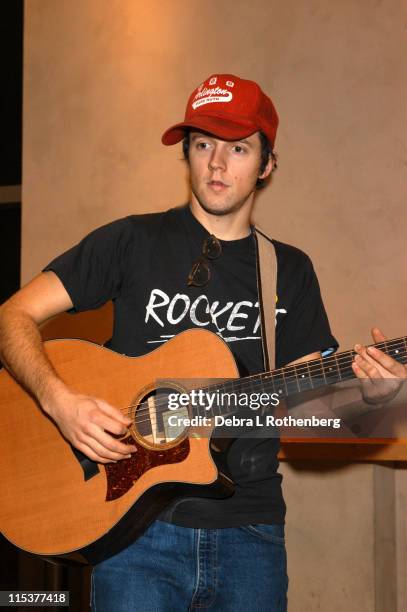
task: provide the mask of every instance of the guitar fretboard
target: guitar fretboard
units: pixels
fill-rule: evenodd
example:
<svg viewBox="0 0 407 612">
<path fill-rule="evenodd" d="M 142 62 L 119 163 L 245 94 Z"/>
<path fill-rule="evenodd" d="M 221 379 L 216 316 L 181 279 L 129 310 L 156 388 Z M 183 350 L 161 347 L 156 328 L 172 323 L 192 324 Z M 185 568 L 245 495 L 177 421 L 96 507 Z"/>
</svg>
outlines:
<svg viewBox="0 0 407 612">
<path fill-rule="evenodd" d="M 352 363 L 357 352 L 350 350 L 338 354 L 305 362 L 287 366 L 263 373 L 238 379 L 229 380 L 218 385 L 212 385 L 204 390 L 208 392 L 217 392 L 221 394 L 239 394 L 266 393 L 270 394 L 275 393 L 282 399 L 295 394 L 352 379 L 356 377 L 352 368 Z M 402 364 L 407 364 L 407 336 L 396 339 L 384 341 L 373 345 Z M 201 410 L 209 417 L 221 414 L 231 414 L 236 411 L 237 407 L 232 408 L 232 403 L 228 406 L 216 404 L 213 408 Z"/>
</svg>

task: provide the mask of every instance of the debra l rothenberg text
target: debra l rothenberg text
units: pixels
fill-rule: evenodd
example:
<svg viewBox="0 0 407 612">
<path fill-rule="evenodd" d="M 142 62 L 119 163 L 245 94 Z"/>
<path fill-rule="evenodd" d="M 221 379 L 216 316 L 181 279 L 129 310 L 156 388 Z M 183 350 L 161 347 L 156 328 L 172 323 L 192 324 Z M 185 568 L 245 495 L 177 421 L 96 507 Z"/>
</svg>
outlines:
<svg viewBox="0 0 407 612">
<path fill-rule="evenodd" d="M 341 427 L 341 418 L 324 418 L 313 416 L 305 418 L 297 418 L 290 415 L 281 417 L 276 417 L 273 415 L 268 415 L 264 417 L 257 415 L 253 418 L 249 417 L 241 417 L 234 415 L 229 417 L 217 415 L 212 418 L 210 417 L 197 416 L 190 418 L 173 414 L 168 419 L 169 426 L 185 427 L 194 426 L 208 426 L 212 424 L 216 426 L 237 427 L 285 427 L 297 427 L 304 428 L 313 427 L 317 428 L 324 427 L 330 427 L 336 429 Z"/>
</svg>

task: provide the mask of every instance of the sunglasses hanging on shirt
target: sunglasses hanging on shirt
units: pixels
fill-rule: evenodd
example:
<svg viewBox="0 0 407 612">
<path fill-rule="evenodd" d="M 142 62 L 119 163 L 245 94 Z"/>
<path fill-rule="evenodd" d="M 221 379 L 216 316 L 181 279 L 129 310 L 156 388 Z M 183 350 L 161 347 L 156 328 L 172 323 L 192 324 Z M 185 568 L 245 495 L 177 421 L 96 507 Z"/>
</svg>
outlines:
<svg viewBox="0 0 407 612">
<path fill-rule="evenodd" d="M 220 242 L 212 233 L 204 241 L 202 249 L 202 254 L 193 265 L 189 274 L 187 281 L 188 286 L 204 287 L 208 283 L 211 277 L 210 261 L 219 258 L 222 253 L 222 247 Z"/>
</svg>

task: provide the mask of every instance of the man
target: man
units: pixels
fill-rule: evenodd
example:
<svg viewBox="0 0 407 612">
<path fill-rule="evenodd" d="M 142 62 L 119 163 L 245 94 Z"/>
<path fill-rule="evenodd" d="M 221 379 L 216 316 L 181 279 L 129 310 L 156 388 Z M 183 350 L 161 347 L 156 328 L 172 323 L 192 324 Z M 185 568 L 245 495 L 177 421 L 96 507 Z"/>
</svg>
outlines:
<svg viewBox="0 0 407 612">
<path fill-rule="evenodd" d="M 163 213 L 128 217 L 98 229 L 72 249 L 51 262 L 39 276 L 10 299 L 0 310 L 0 337 L 1 359 L 37 397 L 44 411 L 55 421 L 64 437 L 95 462 L 106 463 L 119 461 L 138 449 L 121 443 L 111 434 L 124 434 L 131 421 L 100 398 L 77 395 L 59 379 L 44 354 L 37 325 L 61 311 L 94 309 L 110 299 L 114 302 L 115 318 L 111 349 L 129 355 L 142 355 L 187 328 L 201 327 L 212 330 L 228 342 L 243 375 L 264 371 L 259 320 L 255 249 L 250 220 L 256 188 L 269 177 L 275 165 L 274 144 L 278 123 L 277 113 L 271 101 L 256 83 L 230 75 L 212 75 L 190 95 L 184 121 L 164 132 L 163 143 L 168 146 L 183 140 L 183 151 L 190 169 L 191 199 L 188 206 Z M 99 611 L 171 611 L 188 609 L 286 611 L 287 574 L 284 541 L 285 507 L 281 492 L 281 477 L 277 473 L 278 440 L 253 437 L 238 438 L 231 447 L 226 461 L 237 487 L 234 496 L 225 500 L 186 499 L 171 505 L 136 543 L 96 566 L 93 573 L 93 608 Z M 329 327 L 312 264 L 306 255 L 293 247 L 274 241 L 278 264 L 276 350 L 276 366 L 310 360 L 338 347 Z M 365 395 L 373 402 L 378 394 L 368 380 L 383 377 L 405 377 L 405 368 L 377 350 L 357 346 L 358 357 L 353 369 L 364 382 Z M 384 339 L 379 329 L 373 332 L 375 342 Z M 207 253 L 211 242 L 216 246 L 216 253 Z"/>
</svg>

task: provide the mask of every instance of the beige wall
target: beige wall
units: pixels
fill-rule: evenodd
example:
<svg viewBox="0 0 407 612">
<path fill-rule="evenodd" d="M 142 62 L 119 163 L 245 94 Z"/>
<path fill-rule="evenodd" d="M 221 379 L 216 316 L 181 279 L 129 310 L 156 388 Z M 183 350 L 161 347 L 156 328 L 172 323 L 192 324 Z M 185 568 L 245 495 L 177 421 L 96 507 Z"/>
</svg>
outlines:
<svg viewBox="0 0 407 612">
<path fill-rule="evenodd" d="M 24 108 L 23 233 L 23 277 L 26 281 L 60 250 L 67 247 L 92 228 L 115 217 L 134 212 L 164 209 L 186 200 L 187 191 L 179 149 L 160 145 L 161 132 L 181 117 L 189 91 L 213 71 L 229 71 L 258 80 L 274 99 L 282 121 L 276 144 L 281 164 L 272 186 L 258 198 L 257 217 L 277 238 L 297 245 L 310 253 L 316 265 L 333 328 L 346 349 L 356 340 L 368 341 L 370 325 L 380 324 L 391 338 L 404 334 L 407 256 L 405 246 L 405 196 L 407 88 L 403 58 L 407 56 L 407 42 L 405 34 L 406 4 L 393 0 L 375 3 L 370 0 L 332 2 L 296 0 L 283 3 L 272 0 L 208 0 L 152 0 L 148 2 L 99 0 L 29 0 L 26 5 Z"/>
<path fill-rule="evenodd" d="M 287 530 L 286 534 L 290 582 L 289 595 L 289 612 L 331 612 L 378 612 L 375 608 L 374 526 L 373 469 L 371 465 L 344 465 L 340 463 L 330 463 L 322 466 L 308 462 L 296 463 L 291 466 L 284 463 L 281 468 L 284 475 L 285 495 L 288 511 Z M 386 612 L 395 612 L 391 608 Z"/>
<path fill-rule="evenodd" d="M 187 185 L 179 148 L 164 148 L 160 143 L 161 132 L 182 117 L 186 100 L 192 88 L 212 72 L 227 71 L 258 80 L 274 100 L 282 121 L 277 140 L 280 167 L 271 186 L 258 199 L 256 217 L 275 237 L 303 248 L 314 259 L 333 329 L 345 350 L 355 341 L 369 341 L 369 327 L 379 323 L 390 337 L 405 334 L 406 272 L 406 223 L 405 198 L 407 87 L 403 57 L 407 57 L 406 3 L 398 0 L 344 0 L 336 2 L 319 0 L 215 0 L 57 0 L 27 0 L 25 18 L 23 205 L 23 280 L 28 280 L 52 257 L 79 239 L 85 232 L 120 215 L 164 209 L 187 200 Z M 303 474 L 285 465 L 287 483 L 292 612 L 320 610 L 382 612 L 375 591 L 374 531 L 375 499 L 372 466 L 352 466 L 324 475 L 310 469 Z M 396 477 L 397 517 L 405 511 L 405 472 Z M 407 609 L 406 587 L 399 573 L 399 610 Z M 398 521 L 402 544 L 407 546 L 407 535 Z M 309 487 L 297 501 L 295 493 L 305 485 Z M 311 536 L 311 527 L 317 530 L 317 549 Z M 404 549 L 398 547 L 398 559 L 405 559 Z"/>
</svg>

